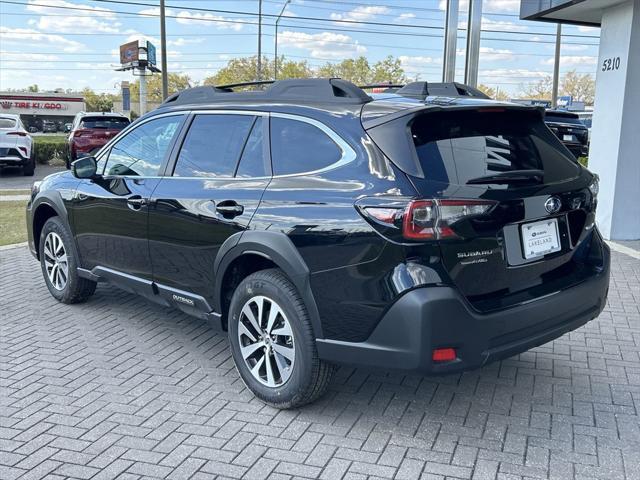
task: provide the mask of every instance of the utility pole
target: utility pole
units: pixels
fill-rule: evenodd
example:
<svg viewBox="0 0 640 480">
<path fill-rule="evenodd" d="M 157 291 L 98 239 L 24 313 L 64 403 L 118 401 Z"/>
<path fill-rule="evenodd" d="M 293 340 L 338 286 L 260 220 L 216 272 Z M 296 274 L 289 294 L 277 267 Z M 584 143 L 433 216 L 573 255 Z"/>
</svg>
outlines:
<svg viewBox="0 0 640 480">
<path fill-rule="evenodd" d="M 262 0 L 258 0 L 259 11 L 258 14 L 258 48 L 257 71 L 257 79 L 258 81 L 262 80 L 262 52 L 261 43 L 262 21 Z"/>
<path fill-rule="evenodd" d="M 160 0 L 160 19 L 161 49 L 162 53 L 161 62 L 162 74 L 162 95 L 164 101 L 168 96 L 168 82 L 167 59 L 166 25 L 165 18 L 165 0 Z"/>
<path fill-rule="evenodd" d="M 147 108 L 147 88 L 146 73 L 143 69 L 139 77 L 139 105 L 140 113 L 139 111 L 140 116 L 145 115 Z"/>
<path fill-rule="evenodd" d="M 552 105 L 554 108 L 557 107 L 559 80 L 560 53 L 561 50 L 562 24 L 558 22 L 557 26 L 556 41 L 555 49 L 554 68 L 553 76 L 552 95 Z"/>
<path fill-rule="evenodd" d="M 456 51 L 457 33 L 459 9 L 459 0 L 447 0 L 446 5 L 445 37 L 444 41 L 443 70 L 443 82 L 451 82 L 455 81 L 455 71 Z"/>
<path fill-rule="evenodd" d="M 275 25 L 275 34 L 274 57 L 274 79 L 277 79 L 278 75 L 278 66 L 279 62 L 278 55 L 278 30 L 279 22 L 281 18 L 284 13 L 286 8 L 291 1 L 292 0 L 286 0 L 276 20 Z"/>
</svg>

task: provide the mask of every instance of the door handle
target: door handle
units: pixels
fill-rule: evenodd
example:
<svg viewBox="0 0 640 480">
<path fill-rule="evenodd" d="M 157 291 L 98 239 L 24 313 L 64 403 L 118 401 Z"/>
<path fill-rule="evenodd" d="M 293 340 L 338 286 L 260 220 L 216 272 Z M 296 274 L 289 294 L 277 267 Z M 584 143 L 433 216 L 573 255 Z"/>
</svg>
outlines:
<svg viewBox="0 0 640 480">
<path fill-rule="evenodd" d="M 226 201 L 219 202 L 216 207 L 216 211 L 222 215 L 223 217 L 230 218 L 240 215 L 244 212 L 244 207 L 238 204 L 232 200 L 224 200 Z"/>
<path fill-rule="evenodd" d="M 140 208 L 148 203 L 146 199 L 138 195 L 133 195 L 135 196 L 128 197 L 127 200 L 127 204 L 131 209 L 135 210 L 139 210 Z"/>
</svg>

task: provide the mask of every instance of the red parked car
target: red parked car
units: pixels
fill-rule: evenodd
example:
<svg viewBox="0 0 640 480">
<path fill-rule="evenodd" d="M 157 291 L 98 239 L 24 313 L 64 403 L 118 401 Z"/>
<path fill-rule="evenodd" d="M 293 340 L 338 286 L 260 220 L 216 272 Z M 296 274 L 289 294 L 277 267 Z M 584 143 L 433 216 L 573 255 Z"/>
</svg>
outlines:
<svg viewBox="0 0 640 480">
<path fill-rule="evenodd" d="M 77 159 L 85 156 L 90 155 L 103 146 L 127 126 L 130 124 L 130 120 L 123 114 L 107 112 L 81 112 L 76 115 L 68 138 L 69 148 L 69 156 L 67 160 L 67 168 L 70 168 L 70 164 Z"/>
</svg>

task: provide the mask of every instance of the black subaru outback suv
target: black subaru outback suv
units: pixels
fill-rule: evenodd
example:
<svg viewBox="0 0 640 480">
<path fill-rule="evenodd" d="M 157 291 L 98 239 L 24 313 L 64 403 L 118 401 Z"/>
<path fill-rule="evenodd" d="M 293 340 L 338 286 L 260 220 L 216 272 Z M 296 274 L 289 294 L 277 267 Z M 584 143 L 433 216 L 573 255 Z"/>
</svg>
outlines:
<svg viewBox="0 0 640 480">
<path fill-rule="evenodd" d="M 594 319 L 605 305 L 609 281 L 609 251 L 594 223 L 598 184 L 544 124 L 543 112 L 533 107 L 491 101 L 463 85 L 409 84 L 395 93 L 372 97 L 353 84 L 338 79 L 281 80 L 262 91 L 233 92 L 233 86 L 194 88 L 180 92 L 124 130 L 96 155 L 75 161 L 71 171 L 54 174 L 35 186 L 27 211 L 30 249 L 40 261 L 50 294 L 63 303 L 83 302 L 92 295 L 98 282 L 107 281 L 163 305 L 170 305 L 210 321 L 228 334 L 232 356 L 243 381 L 263 401 L 285 409 L 315 400 L 327 387 L 336 362 L 443 374 L 476 368 L 549 341 Z"/>
</svg>

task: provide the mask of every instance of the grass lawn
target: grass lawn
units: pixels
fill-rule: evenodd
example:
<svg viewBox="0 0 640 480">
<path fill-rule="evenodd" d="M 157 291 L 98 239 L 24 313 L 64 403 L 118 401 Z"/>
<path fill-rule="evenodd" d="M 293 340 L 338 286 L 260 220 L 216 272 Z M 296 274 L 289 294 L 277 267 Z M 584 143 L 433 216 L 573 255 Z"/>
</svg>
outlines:
<svg viewBox="0 0 640 480">
<path fill-rule="evenodd" d="M 0 201 L 0 246 L 24 242 L 27 240 L 25 213 L 26 201 Z"/>
<path fill-rule="evenodd" d="M 23 195 L 29 195 L 30 193 L 31 192 L 27 189 L 0 189 L 0 196 L 4 196 Z"/>
</svg>

